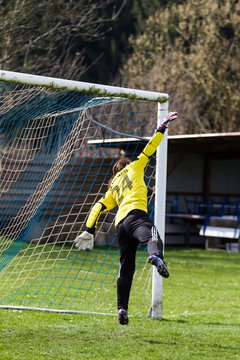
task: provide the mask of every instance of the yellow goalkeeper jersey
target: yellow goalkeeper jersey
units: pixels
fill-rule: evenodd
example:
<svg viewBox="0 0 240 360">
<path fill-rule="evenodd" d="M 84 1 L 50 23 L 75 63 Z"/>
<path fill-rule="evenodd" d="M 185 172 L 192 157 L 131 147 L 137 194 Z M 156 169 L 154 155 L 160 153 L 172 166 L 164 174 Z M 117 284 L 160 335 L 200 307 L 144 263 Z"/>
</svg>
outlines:
<svg viewBox="0 0 240 360">
<path fill-rule="evenodd" d="M 133 210 L 138 209 L 147 212 L 147 188 L 144 179 L 144 170 L 150 158 L 154 153 L 161 142 L 163 138 L 163 134 L 160 132 L 156 132 L 150 140 L 136 160 L 132 162 L 115 175 L 108 190 L 105 194 L 93 207 L 90 213 L 86 224 L 88 228 L 96 227 L 98 219 L 102 211 L 102 207 L 104 212 L 108 211 L 118 206 L 118 210 L 116 215 L 115 224 L 116 225 L 122 220 Z"/>
</svg>

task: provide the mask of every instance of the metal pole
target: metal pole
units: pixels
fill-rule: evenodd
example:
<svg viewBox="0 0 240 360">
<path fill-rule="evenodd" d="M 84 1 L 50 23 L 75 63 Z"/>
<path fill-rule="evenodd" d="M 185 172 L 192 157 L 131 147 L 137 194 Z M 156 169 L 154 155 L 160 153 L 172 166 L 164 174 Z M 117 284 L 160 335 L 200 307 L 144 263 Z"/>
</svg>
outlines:
<svg viewBox="0 0 240 360">
<path fill-rule="evenodd" d="M 157 151 L 156 162 L 156 169 L 155 192 L 155 214 L 154 221 L 164 244 L 165 236 L 165 220 L 166 198 L 166 189 L 167 167 L 167 137 L 168 135 L 166 130 L 164 137 Z M 149 316 L 162 320 L 162 308 L 163 286 L 163 279 L 158 273 L 155 267 L 153 267 L 152 292 L 152 303 Z M 168 101 L 163 104 L 158 103 L 158 124 L 159 126 L 163 119 L 167 114 L 168 112 Z"/>
</svg>

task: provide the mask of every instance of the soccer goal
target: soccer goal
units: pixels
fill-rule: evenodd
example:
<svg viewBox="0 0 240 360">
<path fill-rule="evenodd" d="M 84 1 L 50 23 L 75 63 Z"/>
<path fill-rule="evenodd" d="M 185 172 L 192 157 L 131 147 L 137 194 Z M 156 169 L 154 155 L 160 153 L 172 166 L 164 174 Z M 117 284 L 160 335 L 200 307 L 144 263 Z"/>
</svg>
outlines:
<svg viewBox="0 0 240 360">
<path fill-rule="evenodd" d="M 168 94 L 92 84 L 0 70 L 0 263 L 0 307 L 22 309 L 39 309 L 47 311 L 57 311 L 111 314 L 116 314 L 116 281 L 118 273 L 118 253 L 113 222 L 115 215 L 114 210 L 100 217 L 94 251 L 78 251 L 74 246 L 73 239 L 85 229 L 86 218 L 93 204 L 105 193 L 113 164 L 119 157 L 126 155 L 132 160 L 136 158 L 168 110 Z M 139 249 L 137 260 L 137 268 L 130 300 L 130 314 L 138 314 L 140 309 L 134 305 L 141 303 L 141 310 L 150 308 L 150 316 L 162 319 L 162 279 L 150 265 L 146 263 L 147 255 L 144 249 Z M 155 187 L 155 202 L 151 190 L 149 194 L 149 211 L 155 218 L 155 223 L 164 242 L 166 177 L 167 137 L 165 136 L 156 156 L 152 158 L 146 170 L 146 182 L 150 190 Z"/>
</svg>

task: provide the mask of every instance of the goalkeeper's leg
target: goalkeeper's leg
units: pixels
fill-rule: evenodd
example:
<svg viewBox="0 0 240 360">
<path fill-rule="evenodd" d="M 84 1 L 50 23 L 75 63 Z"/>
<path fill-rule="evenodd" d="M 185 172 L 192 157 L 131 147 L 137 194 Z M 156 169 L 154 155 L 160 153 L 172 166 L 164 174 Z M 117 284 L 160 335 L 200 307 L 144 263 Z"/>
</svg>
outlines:
<svg viewBox="0 0 240 360">
<path fill-rule="evenodd" d="M 125 227 L 128 233 L 140 242 L 140 243 L 147 244 L 148 248 L 149 257 L 148 262 L 155 266 L 160 275 L 166 278 L 169 277 L 169 273 L 166 264 L 163 259 L 163 243 L 158 232 L 156 227 L 154 226 L 147 213 L 141 210 L 136 210 L 124 220 Z"/>
<path fill-rule="evenodd" d="M 137 248 L 139 243 L 136 239 L 130 238 L 128 234 L 125 232 L 123 224 L 120 224 L 117 226 L 118 242 L 120 253 L 120 265 L 119 276 L 117 282 L 117 297 L 118 315 L 119 323 L 123 325 L 128 324 L 128 306 L 131 288 L 134 273 L 135 269 L 135 261 Z"/>
</svg>

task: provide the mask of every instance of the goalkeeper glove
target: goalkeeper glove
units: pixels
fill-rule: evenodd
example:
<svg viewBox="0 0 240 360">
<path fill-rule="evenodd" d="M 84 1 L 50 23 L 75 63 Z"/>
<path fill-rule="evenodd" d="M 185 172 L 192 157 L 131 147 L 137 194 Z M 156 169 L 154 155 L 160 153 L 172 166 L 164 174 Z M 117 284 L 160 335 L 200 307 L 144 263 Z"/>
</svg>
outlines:
<svg viewBox="0 0 240 360">
<path fill-rule="evenodd" d="M 78 235 L 74 241 L 75 245 L 78 249 L 79 250 L 92 250 L 94 245 L 94 235 L 86 231 L 83 231 L 79 236 Z"/>
<path fill-rule="evenodd" d="M 164 132 L 168 126 L 170 122 L 171 122 L 178 118 L 176 117 L 178 116 L 177 112 L 171 112 L 162 120 L 164 120 L 160 126 L 158 127 L 157 131 L 163 133 L 164 133 Z"/>
</svg>

